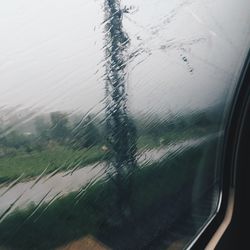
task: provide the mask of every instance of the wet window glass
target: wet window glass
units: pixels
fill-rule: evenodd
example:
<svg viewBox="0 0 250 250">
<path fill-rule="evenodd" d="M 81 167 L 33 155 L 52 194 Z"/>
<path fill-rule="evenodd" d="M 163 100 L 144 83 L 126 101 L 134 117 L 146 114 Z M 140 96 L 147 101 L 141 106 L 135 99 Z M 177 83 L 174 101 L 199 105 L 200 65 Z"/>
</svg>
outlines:
<svg viewBox="0 0 250 250">
<path fill-rule="evenodd" d="M 83 0 L 10 0 L 0 2 L 0 206 L 0 249 L 15 249 L 115 249 L 127 250 L 144 249 L 182 249 L 190 243 L 203 227 L 215 214 L 220 204 L 220 157 L 227 116 L 250 41 L 250 1 L 202 0 Z"/>
</svg>

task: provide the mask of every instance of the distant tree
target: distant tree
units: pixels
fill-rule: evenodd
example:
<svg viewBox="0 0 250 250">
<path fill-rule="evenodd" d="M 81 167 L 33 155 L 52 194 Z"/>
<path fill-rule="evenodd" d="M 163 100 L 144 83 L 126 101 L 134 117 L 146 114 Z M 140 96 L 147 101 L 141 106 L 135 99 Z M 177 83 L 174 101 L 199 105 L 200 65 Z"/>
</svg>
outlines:
<svg viewBox="0 0 250 250">
<path fill-rule="evenodd" d="M 91 147 L 93 145 L 98 144 L 96 143 L 100 142 L 100 135 L 98 130 L 95 124 L 93 124 L 95 123 L 91 121 L 87 123 L 85 133 L 85 146 L 87 147 Z"/>
<path fill-rule="evenodd" d="M 37 117 L 34 123 L 36 134 L 43 140 L 48 140 L 50 136 L 50 125 L 45 121 L 44 117 L 40 116 L 38 117 Z"/>
<path fill-rule="evenodd" d="M 50 134 L 52 139 L 60 143 L 64 143 L 65 142 L 68 137 L 69 139 L 70 131 L 67 116 L 66 114 L 59 112 L 53 112 L 50 117 L 51 119 L 51 132 Z"/>
<path fill-rule="evenodd" d="M 29 153 L 33 150 L 33 139 L 32 135 L 28 135 L 20 134 L 16 131 L 11 131 L 10 133 L 5 136 L 1 138 L 1 143 L 2 147 L 9 148 L 22 149 Z"/>
<path fill-rule="evenodd" d="M 88 148 L 94 145 L 95 145 L 101 141 L 101 137 L 98 129 L 96 125 L 89 115 L 84 121 L 81 121 L 76 124 L 74 129 L 72 131 L 72 140 L 74 148 L 76 148 L 81 149 L 86 147 Z"/>
<path fill-rule="evenodd" d="M 196 126 L 200 127 L 204 127 L 208 126 L 212 124 L 211 119 L 210 121 L 206 113 L 207 112 L 200 112 L 202 113 L 198 114 L 196 119 L 194 123 Z"/>
</svg>

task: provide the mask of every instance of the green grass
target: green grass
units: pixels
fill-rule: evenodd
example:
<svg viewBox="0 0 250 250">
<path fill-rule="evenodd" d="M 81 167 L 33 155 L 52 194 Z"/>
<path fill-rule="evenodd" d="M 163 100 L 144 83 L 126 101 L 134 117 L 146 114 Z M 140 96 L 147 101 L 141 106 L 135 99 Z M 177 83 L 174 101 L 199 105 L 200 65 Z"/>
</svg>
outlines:
<svg viewBox="0 0 250 250">
<path fill-rule="evenodd" d="M 135 171 L 132 177 L 132 184 L 128 201 L 129 206 L 131 209 L 130 221 L 121 223 L 117 206 L 117 191 L 116 187 L 112 181 L 101 181 L 89 187 L 83 196 L 79 197 L 77 192 L 72 193 L 65 197 L 58 199 L 48 206 L 45 204 L 38 208 L 32 206 L 25 211 L 17 210 L 8 216 L 0 225 L 0 245 L 16 249 L 24 250 L 35 249 L 53 249 L 70 241 L 91 234 L 109 246 L 113 249 L 141 249 L 152 241 L 159 230 L 171 226 L 176 218 L 171 213 L 174 209 L 176 217 L 188 209 L 188 200 L 190 203 L 195 178 L 201 168 L 208 168 L 211 175 L 214 175 L 210 168 L 213 167 L 212 157 L 210 156 L 210 161 L 204 161 L 204 157 L 209 155 L 213 155 L 214 145 L 209 146 L 205 144 L 197 148 L 188 149 L 181 154 L 170 156 L 159 163 L 155 163 L 151 165 Z"/>
<path fill-rule="evenodd" d="M 52 148 L 40 151 L 33 151 L 32 153 L 28 153 L 21 151 L 17 151 L 16 155 L 3 157 L 0 160 L 0 183 L 6 181 L 10 181 L 15 179 L 21 176 L 21 180 L 30 177 L 39 176 L 45 169 L 45 175 L 56 170 L 64 170 L 73 168 L 77 166 L 81 167 L 104 159 L 108 156 L 103 153 L 98 146 L 90 148 L 91 149 L 75 150 L 60 146 L 56 146 Z"/>
<path fill-rule="evenodd" d="M 10 149 L 10 154 L 0 158 L 0 183 L 12 181 L 18 178 L 22 180 L 33 177 L 38 176 L 42 173 L 47 174 L 56 170 L 61 171 L 77 167 L 83 167 L 89 164 L 109 158 L 107 154 L 100 150 L 100 146 L 96 146 L 80 150 L 73 150 L 71 147 L 55 145 L 54 146 L 40 151 L 33 151 L 28 153 L 23 150 L 18 150 Z M 178 142 L 190 139 L 194 139 L 209 133 L 213 128 L 200 129 L 194 128 L 195 129 L 189 128 L 188 130 L 178 131 L 173 131 L 166 133 L 161 132 L 161 134 L 156 136 L 150 135 L 142 135 L 138 137 L 137 146 L 139 150 L 144 148 L 151 149 L 167 145 L 174 142 Z"/>
</svg>

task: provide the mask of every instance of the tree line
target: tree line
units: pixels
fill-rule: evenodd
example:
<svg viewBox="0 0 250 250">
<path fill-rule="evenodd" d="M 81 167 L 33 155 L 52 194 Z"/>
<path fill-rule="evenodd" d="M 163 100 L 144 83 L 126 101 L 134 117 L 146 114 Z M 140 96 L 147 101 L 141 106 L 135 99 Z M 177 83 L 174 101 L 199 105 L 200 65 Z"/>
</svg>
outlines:
<svg viewBox="0 0 250 250">
<path fill-rule="evenodd" d="M 94 115 L 80 116 L 74 116 L 69 118 L 68 114 L 61 112 L 51 112 L 48 118 L 44 115 L 37 116 L 32 122 L 32 126 L 26 126 L 31 127 L 30 132 L 26 132 L 21 129 L 12 130 L 11 132 L 5 133 L 6 129 L 1 128 L 0 135 L 0 154 L 4 155 L 15 150 L 22 150 L 28 153 L 37 150 L 42 150 L 57 145 L 66 146 L 76 150 L 80 150 L 85 148 L 89 148 L 95 145 L 108 145 L 107 138 L 107 130 L 102 117 L 93 119 Z M 171 115 L 164 118 L 156 115 L 150 117 L 150 119 L 145 116 L 128 117 L 128 121 L 133 120 L 134 125 L 136 128 L 138 137 L 142 137 L 144 136 L 151 137 L 156 140 L 174 132 L 180 132 L 190 129 L 202 130 L 219 124 L 219 118 L 214 114 L 206 110 L 197 112 L 178 115 Z"/>
<path fill-rule="evenodd" d="M 33 127 L 32 132 L 27 132 L 19 131 L 18 129 L 14 130 L 9 129 L 11 131 L 7 133 L 5 132 L 7 129 L 1 129 L 0 144 L 0 149 L 3 151 L 11 151 L 11 149 L 22 150 L 29 153 L 35 150 L 42 150 L 51 146 L 56 145 L 67 146 L 72 148 L 76 150 L 87 148 L 103 143 L 104 141 L 101 123 L 99 121 L 95 121 L 89 116 L 85 117 L 87 118 L 76 117 L 72 120 L 69 119 L 67 114 L 62 112 L 52 112 L 49 117 L 49 119 L 47 119 L 42 115 L 35 118 L 33 122 Z"/>
</svg>

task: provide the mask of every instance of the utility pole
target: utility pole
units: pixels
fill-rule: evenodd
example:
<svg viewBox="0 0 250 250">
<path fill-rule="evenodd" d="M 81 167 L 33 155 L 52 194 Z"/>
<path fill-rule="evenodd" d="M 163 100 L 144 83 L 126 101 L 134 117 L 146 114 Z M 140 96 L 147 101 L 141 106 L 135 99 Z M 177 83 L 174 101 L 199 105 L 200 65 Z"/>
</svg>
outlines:
<svg viewBox="0 0 250 250">
<path fill-rule="evenodd" d="M 131 215 L 131 210 L 129 205 L 129 201 L 131 194 L 132 176 L 137 164 L 136 161 L 136 129 L 131 119 L 128 115 L 127 104 L 126 79 L 126 63 L 125 54 L 129 44 L 129 37 L 124 31 L 122 25 L 123 11 L 121 8 L 119 0 L 105 0 L 104 9 L 105 7 L 105 57 L 106 77 L 105 82 L 106 100 L 106 123 L 108 144 L 111 152 L 111 159 L 109 163 L 110 175 L 116 186 L 117 198 L 117 203 L 120 214 L 123 218 L 127 218 Z"/>
</svg>

